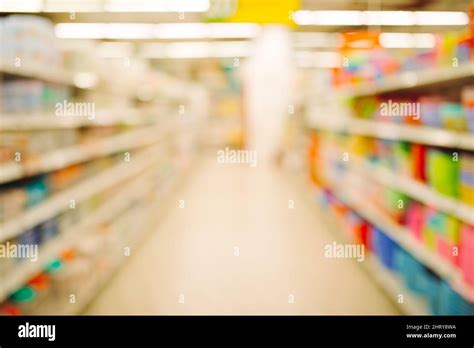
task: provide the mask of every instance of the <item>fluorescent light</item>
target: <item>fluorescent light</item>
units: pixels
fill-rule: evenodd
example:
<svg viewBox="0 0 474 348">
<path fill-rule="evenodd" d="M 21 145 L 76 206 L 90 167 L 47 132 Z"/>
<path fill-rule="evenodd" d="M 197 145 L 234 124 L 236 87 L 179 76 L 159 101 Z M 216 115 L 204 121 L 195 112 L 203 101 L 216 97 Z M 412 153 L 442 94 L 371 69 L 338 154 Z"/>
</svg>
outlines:
<svg viewBox="0 0 474 348">
<path fill-rule="evenodd" d="M 154 26 L 153 24 L 131 23 L 58 23 L 55 27 L 55 33 L 58 38 L 79 39 L 148 39 L 153 38 L 153 30 Z"/>
<path fill-rule="evenodd" d="M 153 37 L 154 24 L 130 23 L 111 23 L 107 25 L 105 34 L 107 39 L 144 39 Z"/>
<path fill-rule="evenodd" d="M 416 25 L 416 16 L 414 12 L 408 11 L 363 11 L 363 24 L 372 25 L 391 25 L 395 26 Z"/>
<path fill-rule="evenodd" d="M 64 12 L 68 13 L 75 12 L 102 12 L 102 0 L 45 0 L 42 11 L 45 12 Z"/>
<path fill-rule="evenodd" d="M 174 43 L 170 43 L 165 46 L 165 56 L 168 58 L 205 58 L 211 56 L 211 46 L 209 42 L 176 42 Z"/>
<path fill-rule="evenodd" d="M 105 5 L 105 11 L 112 12 L 206 12 L 210 6 L 210 0 L 108 0 Z"/>
<path fill-rule="evenodd" d="M 101 23 L 58 23 L 55 27 L 55 33 L 58 38 L 62 38 L 75 39 L 75 38 L 82 39 L 100 39 L 105 38 L 107 24 Z"/>
<path fill-rule="evenodd" d="M 311 32 L 298 32 L 294 34 L 295 42 L 295 47 L 308 48 L 326 48 L 328 47 L 333 48 L 337 48 L 342 47 L 343 43 L 343 36 L 339 33 L 333 33 Z"/>
<path fill-rule="evenodd" d="M 293 16 L 295 22 L 299 25 L 362 25 L 362 11 L 312 11 L 302 10 L 300 11 L 296 11 Z"/>
<path fill-rule="evenodd" d="M 6 12 L 11 13 L 9 12 L 30 13 L 36 13 L 41 11 L 42 7 L 42 0 L 0 0 L 0 12 Z"/>
<path fill-rule="evenodd" d="M 436 11 L 312 11 L 302 10 L 295 12 L 293 17 L 296 24 L 301 25 L 321 25 L 332 26 L 332 25 L 343 26 L 376 25 L 404 26 L 421 25 L 466 25 L 469 21 L 467 14 L 463 12 L 443 11 L 438 12 Z"/>
<path fill-rule="evenodd" d="M 56 36 L 59 38 L 80 39 L 148 39 L 156 38 L 159 39 L 202 39 L 211 38 L 215 39 L 222 38 L 254 38 L 260 31 L 259 25 L 251 23 L 174 23 L 151 24 L 141 23 L 58 23 L 55 27 Z"/>
<path fill-rule="evenodd" d="M 82 72 L 80 73 L 76 73 L 74 76 L 74 84 L 79 88 L 91 88 L 98 84 L 98 77 L 94 73 L 86 72 Z"/>
<path fill-rule="evenodd" d="M 334 68 L 341 67 L 342 63 L 342 57 L 340 53 L 336 52 L 324 52 L 300 51 L 296 51 L 296 62 L 299 67 L 310 68 Z"/>
<path fill-rule="evenodd" d="M 154 30 L 154 37 L 161 39 L 197 39 L 206 38 L 208 35 L 208 25 L 203 23 L 167 23 L 163 24 L 157 24 Z"/>
<path fill-rule="evenodd" d="M 253 23 L 213 23 L 208 24 L 209 30 L 208 37 L 213 38 L 230 38 L 228 39 L 237 38 L 253 38 L 257 36 L 260 32 L 260 25 Z"/>
<path fill-rule="evenodd" d="M 418 25 L 467 25 L 469 22 L 469 18 L 467 14 L 463 12 L 445 11 L 416 11 Z"/>
<path fill-rule="evenodd" d="M 379 37 L 379 41 L 382 47 L 389 48 L 434 48 L 436 41 L 435 35 L 428 33 L 419 33 L 415 34 L 405 33 L 382 33 Z"/>
<path fill-rule="evenodd" d="M 245 57 L 250 55 L 251 49 L 251 43 L 246 41 L 227 41 L 217 42 L 213 41 L 197 42 L 192 42 L 156 43 L 145 43 L 140 46 L 140 57 L 144 58 L 159 59 L 197 58 L 230 57 Z"/>
</svg>

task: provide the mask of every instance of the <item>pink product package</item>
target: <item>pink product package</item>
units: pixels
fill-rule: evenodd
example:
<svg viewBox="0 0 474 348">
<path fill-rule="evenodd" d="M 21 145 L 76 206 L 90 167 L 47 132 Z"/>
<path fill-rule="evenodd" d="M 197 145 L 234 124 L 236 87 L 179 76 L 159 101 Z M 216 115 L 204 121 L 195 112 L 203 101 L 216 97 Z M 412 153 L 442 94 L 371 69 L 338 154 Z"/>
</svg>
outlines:
<svg viewBox="0 0 474 348">
<path fill-rule="evenodd" d="M 463 225 L 461 229 L 461 240 L 460 257 L 461 255 L 460 265 L 463 272 L 465 281 L 471 285 L 474 285 L 474 226 L 467 225 Z"/>
<path fill-rule="evenodd" d="M 422 232 L 424 224 L 425 218 L 425 210 L 423 205 L 413 202 L 409 207 L 407 211 L 406 220 L 406 224 L 411 233 L 414 235 L 417 240 L 422 241 Z"/>
<path fill-rule="evenodd" d="M 437 236 L 437 253 L 444 259 L 457 266 L 460 266 L 460 258 L 456 252 L 455 254 L 455 249 L 456 245 L 452 244 L 447 241 L 441 236 Z"/>
</svg>

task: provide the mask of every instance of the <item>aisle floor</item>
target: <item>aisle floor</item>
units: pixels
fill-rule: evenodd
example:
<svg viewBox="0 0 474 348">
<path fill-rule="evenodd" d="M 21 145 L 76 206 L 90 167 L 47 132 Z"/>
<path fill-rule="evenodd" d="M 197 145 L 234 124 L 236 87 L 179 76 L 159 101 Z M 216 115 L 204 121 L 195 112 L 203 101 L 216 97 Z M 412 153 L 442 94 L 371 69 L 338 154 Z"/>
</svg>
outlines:
<svg viewBox="0 0 474 348">
<path fill-rule="evenodd" d="M 252 168 L 247 165 L 218 164 L 215 157 L 207 156 L 200 163 L 170 202 L 170 206 L 155 232 L 151 233 L 141 245 L 132 251 L 132 255 L 88 308 L 85 314 L 399 314 L 398 310 L 354 259 L 330 259 L 324 257 L 324 246 L 338 240 L 318 211 L 289 176 L 273 168 L 259 166 Z M 180 207 L 180 200 L 184 200 L 184 207 Z"/>
</svg>

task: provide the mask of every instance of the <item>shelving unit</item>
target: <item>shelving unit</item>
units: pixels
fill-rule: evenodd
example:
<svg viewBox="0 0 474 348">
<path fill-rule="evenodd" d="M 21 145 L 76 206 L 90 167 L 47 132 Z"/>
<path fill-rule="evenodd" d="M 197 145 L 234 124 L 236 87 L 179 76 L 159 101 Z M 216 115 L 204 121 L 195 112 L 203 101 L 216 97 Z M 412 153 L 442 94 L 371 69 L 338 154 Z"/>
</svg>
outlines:
<svg viewBox="0 0 474 348">
<path fill-rule="evenodd" d="M 400 279 L 395 275 L 387 270 L 374 256 L 366 251 L 364 261 L 360 263 L 377 284 L 398 307 L 404 314 L 411 315 L 428 315 L 430 312 L 425 300 L 407 290 Z M 334 219 L 329 219 L 328 215 L 322 216 L 328 229 L 336 235 L 349 242 L 347 235 L 342 232 L 342 224 L 333 222 L 339 219 L 333 215 Z M 315 186 L 309 191 L 303 188 L 306 181 L 304 176 L 300 175 L 298 178 L 298 182 L 302 183 L 301 187 L 301 191 L 310 206 L 314 204 L 314 195 L 321 195 L 321 190 Z M 398 295 L 403 293 L 404 299 L 403 303 L 398 303 Z"/>
<path fill-rule="evenodd" d="M 463 271 L 417 241 L 407 228 L 397 223 L 367 199 L 358 187 L 350 184 L 351 178 L 358 177 L 354 182 L 375 182 L 398 191 L 424 204 L 454 217 L 467 224 L 474 225 L 474 207 L 457 199 L 443 195 L 427 184 L 360 158 L 351 152 L 349 159 L 343 162 L 336 159 L 333 154 L 322 160 L 335 164 L 340 163 L 344 168 L 345 175 L 334 180 L 326 177 L 328 188 L 340 201 L 372 225 L 376 226 L 391 239 L 429 269 L 448 282 L 452 288 L 467 301 L 474 302 L 474 287 L 463 280 Z M 321 117 L 312 117 L 306 128 L 309 134 L 334 133 L 364 136 L 382 139 L 407 142 L 464 151 L 474 151 L 474 133 L 463 132 L 425 126 L 356 118 L 344 108 L 340 107 L 333 109 L 326 107 L 335 113 L 331 116 L 323 117 L 324 109 L 316 108 Z M 371 83 L 361 83 L 343 87 L 336 90 L 336 98 L 328 99 L 328 105 L 334 105 L 354 98 L 392 93 L 401 95 L 413 91 L 420 92 L 448 88 L 456 88 L 474 82 L 474 60 L 456 67 L 435 68 L 420 71 L 406 72 L 386 77 L 379 81 Z M 397 301 L 397 294 L 404 293 L 405 301 L 400 307 L 406 314 L 422 314 L 431 313 L 425 299 L 415 295 L 405 296 L 409 292 L 395 273 L 391 273 L 372 256 L 364 265 L 374 279 L 393 300 Z"/>
<path fill-rule="evenodd" d="M 112 266 L 110 270 L 107 274 L 103 274 L 98 278 L 94 279 L 78 289 L 76 297 L 78 301 L 74 304 L 63 302 L 58 304 L 52 308 L 46 308 L 40 312 L 46 315 L 77 315 L 82 313 L 89 303 L 91 303 L 98 291 L 104 287 L 110 278 L 118 269 L 124 261 L 123 257 L 116 264 Z M 156 212 L 156 214 L 150 215 L 148 220 L 142 220 L 143 227 L 138 229 L 144 231 L 143 235 L 153 230 L 161 216 L 163 216 L 169 207 L 165 202 L 164 197 L 160 197 L 156 196 L 149 210 Z M 172 196 L 176 187 L 176 183 L 184 179 L 185 173 L 181 172 L 166 179 L 171 186 L 171 190 L 165 194 L 167 197 Z M 104 207 L 103 215 L 98 212 L 94 217 L 96 218 L 89 225 L 107 220 L 115 215 L 108 212 Z M 137 234 L 134 239 L 130 241 L 129 245 L 133 248 L 139 244 L 143 234 Z M 123 192 L 125 198 L 127 194 L 132 194 L 137 197 L 140 197 L 139 193 L 132 190 L 132 186 Z M 78 240 L 77 238 L 69 243 L 72 245 Z M 115 203 L 116 206 L 121 203 Z M 118 211 L 121 209 L 117 207 Z"/>
<path fill-rule="evenodd" d="M 130 162 L 124 162 L 116 165 L 88 179 L 83 180 L 77 184 L 54 195 L 37 206 L 30 208 L 20 215 L 0 225 L 0 241 L 4 241 L 14 237 L 20 233 L 65 210 L 69 209 L 69 203 L 71 199 L 75 200 L 76 204 L 102 191 L 119 183 L 126 178 L 132 177 L 138 174 L 145 169 L 153 164 L 151 159 L 156 152 L 156 149 L 151 148 L 138 155 Z"/>
<path fill-rule="evenodd" d="M 416 126 L 401 124 L 380 122 L 369 120 L 362 120 L 346 117 L 332 120 L 327 119 L 313 122 L 309 127 L 311 129 L 368 136 L 390 140 L 402 140 L 410 142 L 443 147 L 467 150 L 474 150 L 474 136 L 469 133 L 452 131 L 423 126 Z"/>
<path fill-rule="evenodd" d="M 111 202 L 103 205 L 85 220 L 70 228 L 68 232 L 58 236 L 50 241 L 40 249 L 37 262 L 24 261 L 11 272 L 7 274 L 3 277 L 0 289 L 0 302 L 16 289 L 26 282 L 43 269 L 44 265 L 56 257 L 60 251 L 75 243 L 81 236 L 81 231 L 86 231 L 93 226 L 109 220 L 126 207 L 129 201 L 140 197 L 151 190 L 151 188 L 144 186 L 142 180 L 144 180 L 145 176 L 149 176 L 153 168 L 147 170 L 123 188 L 116 194 Z"/>
<path fill-rule="evenodd" d="M 469 62 L 455 67 L 450 67 L 422 70 L 420 71 L 406 72 L 387 77 L 375 83 L 362 83 L 340 88 L 338 91 L 341 97 L 359 97 L 369 95 L 380 94 L 407 89 L 420 88 L 442 83 L 456 83 L 460 80 L 474 78 L 474 62 Z"/>
<path fill-rule="evenodd" d="M 382 229 L 388 236 L 420 262 L 437 274 L 452 284 L 453 288 L 457 289 L 460 294 L 467 299 L 474 300 L 474 288 L 462 281 L 462 276 L 459 271 L 455 266 L 444 260 L 419 244 L 406 228 L 396 223 L 382 213 L 372 204 L 365 199 L 360 193 L 353 189 L 342 185 L 339 181 L 338 183 L 331 183 L 331 190 L 340 200 L 361 216 L 372 224 Z"/>
<path fill-rule="evenodd" d="M 395 189 L 425 204 L 433 207 L 451 215 L 469 224 L 474 225 L 474 207 L 468 205 L 458 200 L 443 195 L 427 185 L 423 183 L 402 175 L 398 175 L 387 168 L 379 167 L 375 165 L 364 163 L 362 159 L 351 156 L 351 160 L 344 163 L 349 166 L 351 170 L 360 172 L 366 177 L 376 181 L 384 185 Z"/>
<path fill-rule="evenodd" d="M 382 264 L 373 256 L 369 255 L 366 258 L 363 264 L 364 268 L 366 268 L 369 273 L 377 283 L 395 303 L 397 303 L 400 310 L 407 315 L 429 315 L 430 313 L 428 305 L 424 299 L 412 293 L 406 289 L 402 281 L 397 276 L 386 270 Z M 398 296 L 402 294 L 403 296 L 403 303 L 398 303 Z"/>
<path fill-rule="evenodd" d="M 10 114 L 0 116 L 0 131 L 38 130 L 47 129 L 71 129 L 83 127 L 100 127 L 120 125 L 131 125 L 135 126 L 151 124 L 153 121 L 146 117 L 140 115 L 140 111 L 136 109 L 114 110 L 99 110 L 93 119 L 89 119 L 85 117 L 62 117 L 56 116 L 52 113 L 47 113 L 35 115 L 14 115 Z"/>
<path fill-rule="evenodd" d="M 23 77 L 27 78 L 31 78 L 53 83 L 65 85 L 75 86 L 74 79 L 74 74 L 67 71 L 68 70 L 52 69 L 49 67 L 27 63 L 24 64 L 22 63 L 18 66 L 4 62 L 0 62 L 0 73 L 14 75 Z"/>
<path fill-rule="evenodd" d="M 160 140 L 159 134 L 165 134 L 166 128 L 159 126 L 155 126 L 136 130 L 117 135 L 111 136 L 91 143 L 87 143 L 76 145 L 63 149 L 54 150 L 38 158 L 28 159 L 22 162 L 12 161 L 2 165 L 2 169 L 0 175 L 0 183 L 4 183 L 24 177 L 55 170 L 77 163 L 83 162 L 95 158 L 115 153 L 122 151 L 141 147 L 152 144 Z"/>
</svg>

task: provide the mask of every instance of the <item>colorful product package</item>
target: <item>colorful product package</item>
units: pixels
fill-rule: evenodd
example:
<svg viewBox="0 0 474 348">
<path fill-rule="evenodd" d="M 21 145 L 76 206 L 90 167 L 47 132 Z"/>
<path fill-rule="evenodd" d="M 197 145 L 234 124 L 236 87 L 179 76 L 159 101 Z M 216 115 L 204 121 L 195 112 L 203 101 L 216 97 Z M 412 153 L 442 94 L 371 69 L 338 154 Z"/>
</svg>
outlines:
<svg viewBox="0 0 474 348">
<path fill-rule="evenodd" d="M 459 183 L 459 161 L 455 160 L 458 155 L 457 153 L 456 156 L 452 153 L 435 149 L 430 149 L 428 152 L 426 166 L 426 172 L 429 184 L 442 194 L 453 197 L 458 197 L 459 193 L 458 191 Z"/>
<path fill-rule="evenodd" d="M 461 228 L 460 258 L 460 266 L 463 272 L 464 278 L 466 282 L 473 286 L 474 286 L 474 226 L 468 225 L 463 225 Z"/>
</svg>

